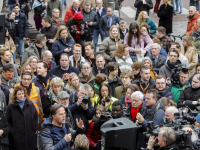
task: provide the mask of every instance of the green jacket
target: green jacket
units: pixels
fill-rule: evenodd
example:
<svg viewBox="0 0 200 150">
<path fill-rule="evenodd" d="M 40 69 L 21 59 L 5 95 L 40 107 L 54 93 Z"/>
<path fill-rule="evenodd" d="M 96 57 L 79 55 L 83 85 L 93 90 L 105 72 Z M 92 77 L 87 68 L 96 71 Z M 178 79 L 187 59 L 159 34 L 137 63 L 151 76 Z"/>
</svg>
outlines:
<svg viewBox="0 0 200 150">
<path fill-rule="evenodd" d="M 185 88 L 185 87 L 190 86 L 190 84 L 188 81 L 185 85 L 175 84 L 171 83 L 170 87 L 171 89 L 172 94 L 173 92 L 174 98 L 174 102 L 177 103 L 180 97 L 180 96 Z"/>
</svg>

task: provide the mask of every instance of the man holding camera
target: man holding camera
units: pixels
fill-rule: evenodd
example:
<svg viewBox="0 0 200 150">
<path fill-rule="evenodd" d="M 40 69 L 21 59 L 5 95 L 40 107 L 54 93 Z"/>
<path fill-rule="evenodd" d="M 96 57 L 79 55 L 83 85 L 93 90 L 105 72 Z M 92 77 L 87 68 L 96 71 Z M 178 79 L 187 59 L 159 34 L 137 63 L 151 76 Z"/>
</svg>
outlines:
<svg viewBox="0 0 200 150">
<path fill-rule="evenodd" d="M 154 146 L 156 142 L 156 140 L 158 140 L 158 144 L 160 148 L 157 149 L 160 150 L 169 150 L 174 147 L 174 144 L 176 140 L 176 135 L 174 130 L 169 127 L 164 127 L 160 128 L 158 136 L 159 137 L 151 136 L 149 139 L 147 148 L 143 150 L 151 150 Z"/>
<path fill-rule="evenodd" d="M 89 97 L 89 95 L 91 91 L 91 87 L 87 84 L 81 84 L 80 88 L 79 89 L 75 94 L 71 94 L 70 97 L 69 101 L 70 100 L 68 108 L 71 112 L 75 123 L 76 119 L 80 120 L 79 119 L 81 118 L 83 121 L 86 129 L 88 125 L 88 120 L 91 120 L 94 114 L 94 109 L 92 105 L 92 103 Z M 75 130 L 77 127 L 76 125 Z"/>
<path fill-rule="evenodd" d="M 192 81 L 192 85 L 185 88 L 178 101 L 177 107 L 179 108 L 183 107 L 188 106 L 192 109 L 195 109 L 197 105 L 197 102 L 200 102 L 200 75 L 198 74 L 197 74 L 193 77 Z"/>
<path fill-rule="evenodd" d="M 165 115 L 167 119 L 168 117 L 168 123 L 171 123 L 172 121 L 177 119 L 177 116 L 174 114 L 179 112 L 177 108 L 173 106 L 171 106 L 167 107 L 167 109 L 165 111 Z"/>
</svg>

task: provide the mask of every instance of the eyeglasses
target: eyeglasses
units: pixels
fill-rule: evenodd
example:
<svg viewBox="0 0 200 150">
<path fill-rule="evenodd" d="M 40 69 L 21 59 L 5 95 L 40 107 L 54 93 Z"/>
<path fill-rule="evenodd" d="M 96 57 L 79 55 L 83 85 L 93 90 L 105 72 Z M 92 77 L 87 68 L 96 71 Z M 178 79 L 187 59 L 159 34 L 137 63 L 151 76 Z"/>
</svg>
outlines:
<svg viewBox="0 0 200 150">
<path fill-rule="evenodd" d="M 91 68 L 81 68 L 84 70 L 89 70 Z"/>
</svg>

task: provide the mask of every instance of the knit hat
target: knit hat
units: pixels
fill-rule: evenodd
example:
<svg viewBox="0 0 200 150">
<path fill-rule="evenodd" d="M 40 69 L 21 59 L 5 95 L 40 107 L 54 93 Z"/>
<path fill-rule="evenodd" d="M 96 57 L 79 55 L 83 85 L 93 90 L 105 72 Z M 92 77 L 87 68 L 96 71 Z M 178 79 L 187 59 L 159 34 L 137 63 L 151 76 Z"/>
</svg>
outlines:
<svg viewBox="0 0 200 150">
<path fill-rule="evenodd" d="M 82 20 L 83 18 L 83 16 L 81 12 L 77 12 L 76 14 L 75 12 L 74 19 L 75 20 Z"/>
<path fill-rule="evenodd" d="M 200 122 L 200 115 L 199 113 L 196 117 L 196 120 L 199 124 Z"/>
</svg>

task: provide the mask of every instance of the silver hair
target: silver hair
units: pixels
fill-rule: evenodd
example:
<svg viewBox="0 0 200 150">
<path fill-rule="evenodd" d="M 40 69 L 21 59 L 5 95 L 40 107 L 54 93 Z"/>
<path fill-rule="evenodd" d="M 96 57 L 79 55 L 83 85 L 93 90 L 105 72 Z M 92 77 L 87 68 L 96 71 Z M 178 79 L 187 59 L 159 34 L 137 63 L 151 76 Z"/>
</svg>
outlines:
<svg viewBox="0 0 200 150">
<path fill-rule="evenodd" d="M 72 3 L 77 2 L 81 3 L 80 2 L 79 0 L 78 0 L 73 0 Z"/>
<path fill-rule="evenodd" d="M 174 130 L 169 127 L 164 127 L 160 128 L 160 129 L 162 141 L 163 139 L 165 141 L 167 145 L 169 145 L 175 142 L 176 140 L 176 135 Z"/>
<path fill-rule="evenodd" d="M 143 63 L 147 60 L 149 60 L 152 67 L 152 62 L 150 58 L 148 57 L 144 57 L 142 61 L 143 66 L 145 64 Z"/>
<path fill-rule="evenodd" d="M 168 107 L 167 107 L 165 111 L 168 111 L 166 110 L 170 111 L 173 116 L 175 115 L 173 114 L 179 112 L 177 108 L 174 106 L 170 106 Z"/>
<path fill-rule="evenodd" d="M 99 1 L 101 1 L 102 4 L 104 2 L 101 0 L 96 0 L 96 2 Z"/>
<path fill-rule="evenodd" d="M 43 54 L 42 56 L 48 56 L 48 54 L 52 54 L 52 52 L 48 50 L 46 50 Z"/>
<path fill-rule="evenodd" d="M 122 20 L 120 20 L 119 25 L 122 24 L 126 24 L 126 21 Z"/>
<path fill-rule="evenodd" d="M 98 54 L 96 57 L 96 59 L 102 57 L 105 61 L 105 57 L 104 59 L 103 55 Z"/>
<path fill-rule="evenodd" d="M 152 46 L 157 46 L 158 49 L 161 50 L 161 46 L 157 43 L 153 43 Z"/>
<path fill-rule="evenodd" d="M 138 91 L 136 91 L 132 93 L 131 98 L 131 100 L 133 96 L 139 95 L 141 101 L 142 99 L 143 101 L 144 96 L 142 92 Z"/>
<path fill-rule="evenodd" d="M 196 13 L 196 7 L 192 6 L 190 6 L 189 9 L 193 9 Z"/>
<path fill-rule="evenodd" d="M 89 84 L 81 84 L 79 88 L 79 90 L 82 90 L 83 89 L 89 92 L 90 93 L 91 92 L 91 88 Z"/>
<path fill-rule="evenodd" d="M 55 10 L 58 10 L 60 14 L 60 10 L 58 8 L 54 8 L 52 11 L 53 14 Z"/>
</svg>

